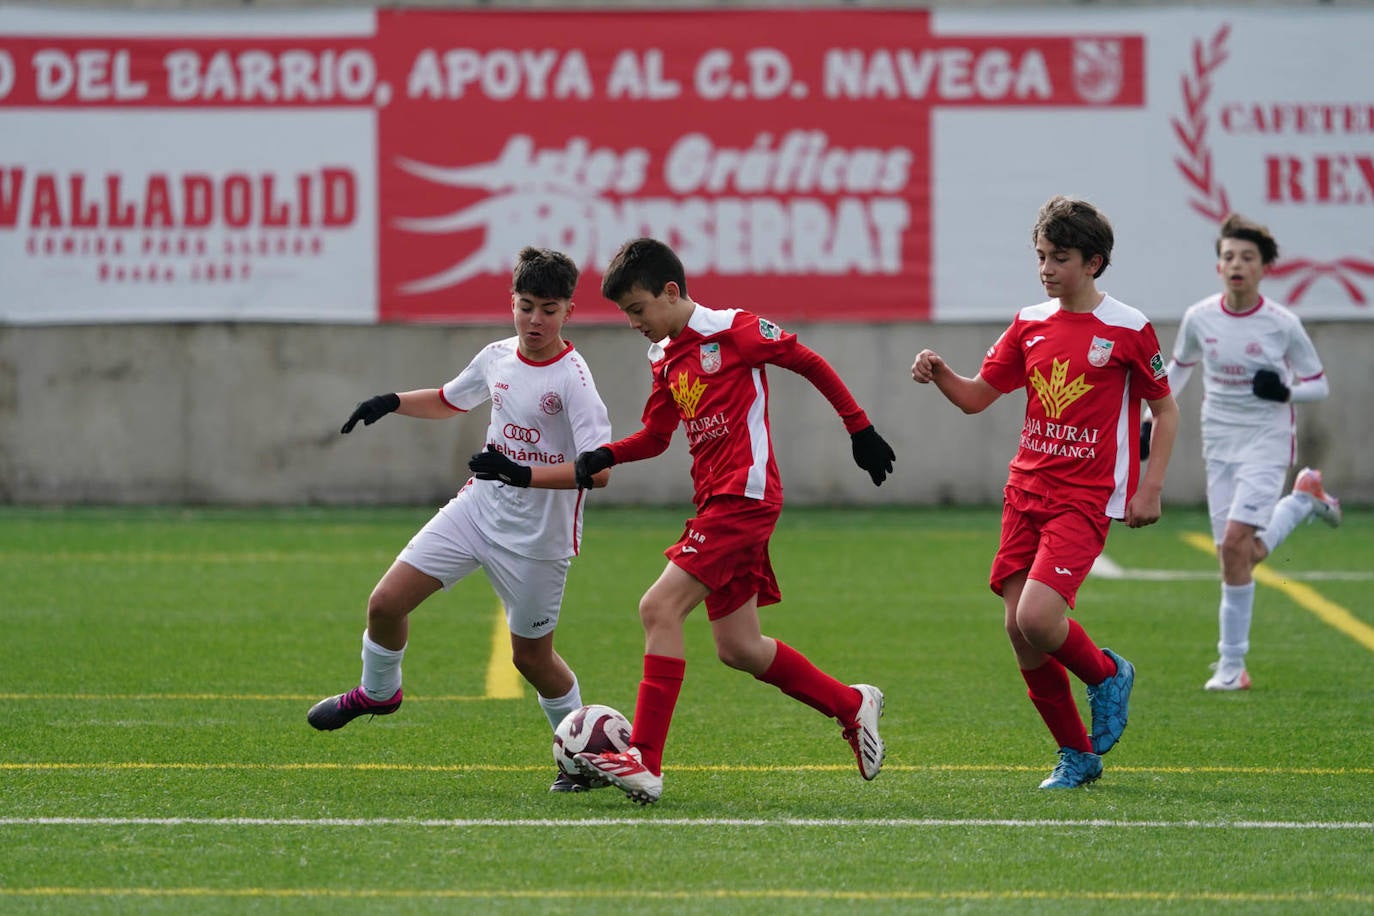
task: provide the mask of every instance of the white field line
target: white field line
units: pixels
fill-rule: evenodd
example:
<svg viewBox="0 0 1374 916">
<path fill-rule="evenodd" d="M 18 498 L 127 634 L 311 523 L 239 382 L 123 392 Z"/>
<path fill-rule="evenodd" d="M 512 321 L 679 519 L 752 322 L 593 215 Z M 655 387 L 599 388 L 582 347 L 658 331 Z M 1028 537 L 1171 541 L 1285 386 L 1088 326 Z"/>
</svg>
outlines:
<svg viewBox="0 0 1374 916">
<path fill-rule="evenodd" d="M 2 817 L 0 826 L 87 826 L 106 827 L 149 826 L 370 828 L 385 827 L 530 829 L 539 828 L 647 826 L 658 827 L 817 828 L 853 827 L 914 828 L 1099 828 L 1255 830 L 1374 831 L 1374 821 L 1125 820 L 1107 819 L 974 819 L 914 818 L 652 818 L 644 817 L 564 819 L 548 818 L 515 819 L 495 818 L 420 819 L 410 818 L 268 818 L 112 817 Z"/>
<path fill-rule="evenodd" d="M 1219 571 L 1148 569 L 1128 569 L 1121 566 L 1104 554 L 1095 559 L 1090 575 L 1112 580 L 1166 581 L 1220 580 Z M 1345 582 L 1374 581 L 1374 571 L 1323 571 L 1295 572 L 1284 569 L 1283 578 L 1299 581 L 1330 581 Z"/>
</svg>

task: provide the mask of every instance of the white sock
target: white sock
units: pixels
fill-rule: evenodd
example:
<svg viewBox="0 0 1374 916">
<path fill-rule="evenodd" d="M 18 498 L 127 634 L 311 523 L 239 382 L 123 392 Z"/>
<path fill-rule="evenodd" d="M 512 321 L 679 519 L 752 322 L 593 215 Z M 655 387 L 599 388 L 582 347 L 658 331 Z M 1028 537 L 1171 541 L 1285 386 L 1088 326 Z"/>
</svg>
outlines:
<svg viewBox="0 0 1374 916">
<path fill-rule="evenodd" d="M 362 642 L 362 655 L 363 669 L 361 683 L 364 691 L 372 700 L 389 700 L 401 688 L 402 678 L 401 664 L 405 651 L 405 646 L 398 650 L 390 650 L 372 641 L 365 630 Z"/>
<path fill-rule="evenodd" d="M 1219 612 L 1220 634 L 1218 649 L 1223 663 L 1243 665 L 1249 646 L 1249 633 L 1251 625 L 1255 585 L 1253 581 L 1245 585 L 1234 586 L 1223 583 L 1221 587 L 1222 595 Z"/>
<path fill-rule="evenodd" d="M 1299 492 L 1289 494 L 1280 500 L 1263 531 L 1258 536 L 1270 553 L 1274 552 L 1300 523 L 1307 519 L 1315 510 L 1315 500 L 1308 494 Z"/>
<path fill-rule="evenodd" d="M 570 713 L 583 705 L 580 695 L 580 686 L 574 674 L 574 682 L 571 689 L 562 697 L 551 699 L 538 694 L 538 701 L 546 716 L 552 728 L 556 728 L 561 721 Z"/>
</svg>

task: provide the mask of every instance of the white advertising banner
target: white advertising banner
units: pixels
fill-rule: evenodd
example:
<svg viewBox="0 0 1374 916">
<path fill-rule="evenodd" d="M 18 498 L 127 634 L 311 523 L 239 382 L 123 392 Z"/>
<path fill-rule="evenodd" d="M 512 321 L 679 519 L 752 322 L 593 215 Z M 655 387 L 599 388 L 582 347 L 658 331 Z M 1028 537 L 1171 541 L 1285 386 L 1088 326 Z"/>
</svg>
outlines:
<svg viewBox="0 0 1374 916">
<path fill-rule="evenodd" d="M 1203 9 L 1090 11 L 1072 10 L 1015 15 L 935 14 L 935 32 L 944 35 L 1144 35 L 1146 52 L 1144 105 L 1111 111 L 944 108 L 936 114 L 932 154 L 934 318 L 944 320 L 994 319 L 1041 298 L 1030 234 L 1038 205 L 1055 192 L 1081 196 L 1101 206 L 1113 223 L 1117 243 L 1112 263 L 1098 285 L 1158 320 L 1176 318 L 1193 302 L 1222 288 L 1215 270 L 1215 231 L 1226 212 L 1236 210 L 1271 227 L 1280 244 L 1280 262 L 1263 289 L 1310 318 L 1367 319 L 1374 317 L 1374 51 L 1374 16 L 1368 11 Z"/>
<path fill-rule="evenodd" d="M 0 323 L 155 321 L 487 322 L 507 320 L 510 265 L 524 243 L 565 249 L 585 270 L 579 320 L 614 323 L 620 314 L 595 296 L 602 266 L 625 238 L 655 234 L 679 249 L 702 301 L 755 308 L 781 321 L 1000 321 L 1042 297 L 1029 232 L 1039 205 L 1057 193 L 1096 202 L 1116 226 L 1116 252 L 1099 286 L 1163 322 L 1218 288 L 1213 250 L 1217 224 L 1232 209 L 1271 226 L 1282 254 L 1264 289 L 1308 318 L 1370 319 L 1374 307 L 1374 12 L 1336 9 L 974 10 L 505 11 L 412 9 L 263 11 L 98 11 L 0 7 Z"/>
</svg>

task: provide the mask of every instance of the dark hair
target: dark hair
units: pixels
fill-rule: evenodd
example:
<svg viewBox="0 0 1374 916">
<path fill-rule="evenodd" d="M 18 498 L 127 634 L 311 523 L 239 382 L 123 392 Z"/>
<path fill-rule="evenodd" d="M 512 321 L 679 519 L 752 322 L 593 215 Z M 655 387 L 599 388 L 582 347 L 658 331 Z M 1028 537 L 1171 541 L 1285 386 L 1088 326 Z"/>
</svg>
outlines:
<svg viewBox="0 0 1374 916">
<path fill-rule="evenodd" d="M 1089 202 L 1060 195 L 1051 198 L 1040 209 L 1032 233 L 1033 244 L 1041 238 L 1062 249 L 1078 249 L 1086 262 L 1096 255 L 1102 256 L 1102 264 L 1093 277 L 1100 277 L 1109 264 L 1114 241 L 1113 230 L 1105 215 Z"/>
<path fill-rule="evenodd" d="M 667 244 L 652 238 L 638 238 L 623 244 L 608 266 L 603 276 L 601 291 L 603 296 L 612 301 L 618 301 L 634 287 L 638 286 L 654 296 L 658 296 L 669 282 L 675 282 L 682 296 L 688 295 L 684 268 L 679 258 Z"/>
<path fill-rule="evenodd" d="M 1277 260 L 1279 251 L 1277 242 L 1267 227 L 1236 213 L 1231 213 L 1222 222 L 1216 242 L 1216 252 L 1219 257 L 1223 239 L 1234 239 L 1252 242 L 1257 245 L 1263 265 L 1269 265 Z"/>
<path fill-rule="evenodd" d="M 560 252 L 528 246 L 520 251 L 513 275 L 512 291 L 518 294 L 525 294 L 546 299 L 572 299 L 580 271 L 570 257 Z"/>
</svg>

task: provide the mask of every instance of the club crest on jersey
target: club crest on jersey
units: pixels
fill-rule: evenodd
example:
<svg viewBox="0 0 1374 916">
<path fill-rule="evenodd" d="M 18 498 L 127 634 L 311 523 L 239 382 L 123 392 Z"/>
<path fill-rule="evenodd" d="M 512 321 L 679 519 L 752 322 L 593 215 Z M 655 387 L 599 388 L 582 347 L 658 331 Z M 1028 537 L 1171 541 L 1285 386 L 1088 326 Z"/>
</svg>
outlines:
<svg viewBox="0 0 1374 916">
<path fill-rule="evenodd" d="M 503 399 L 501 393 L 498 391 L 493 391 L 491 397 L 492 404 L 495 411 L 501 411 L 503 404 Z"/>
<path fill-rule="evenodd" d="M 540 407 L 543 412 L 550 416 L 555 416 L 564 410 L 560 395 L 556 392 L 550 391 L 542 395 L 539 402 Z"/>
<path fill-rule="evenodd" d="M 706 343 L 700 345 L 699 355 L 702 372 L 706 374 L 714 374 L 721 368 L 722 362 L 720 343 Z"/>
<path fill-rule="evenodd" d="M 771 340 L 779 340 L 783 333 L 782 329 L 776 324 L 764 318 L 759 318 L 759 332 L 764 339 Z"/>
<path fill-rule="evenodd" d="M 1114 342 L 1103 338 L 1093 337 L 1087 356 L 1088 361 L 1092 366 L 1100 368 L 1106 366 L 1109 361 Z"/>
</svg>

